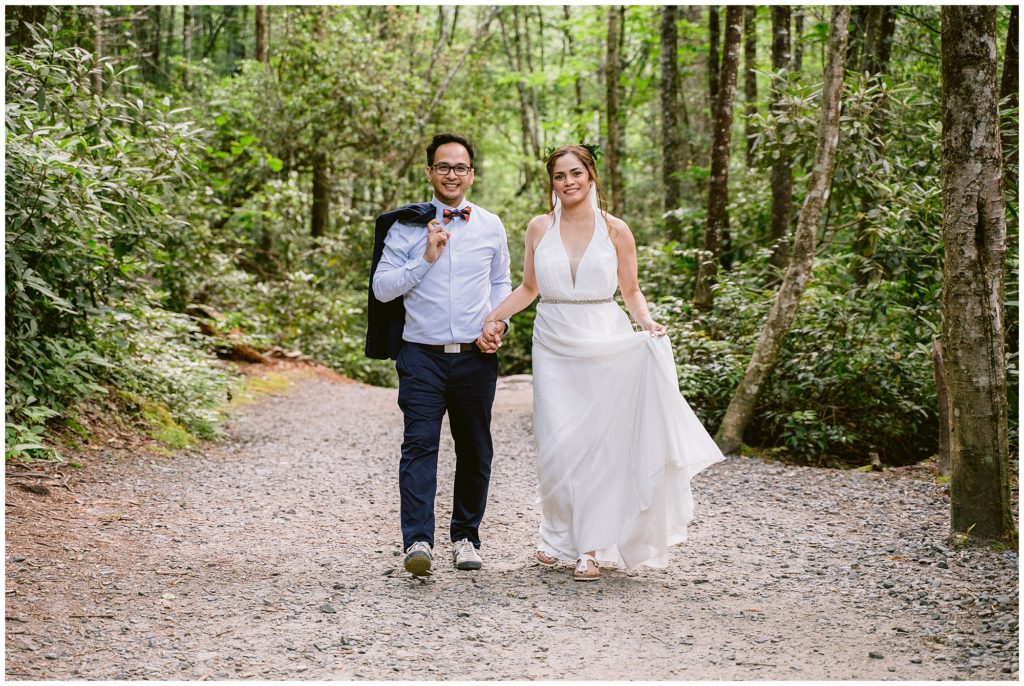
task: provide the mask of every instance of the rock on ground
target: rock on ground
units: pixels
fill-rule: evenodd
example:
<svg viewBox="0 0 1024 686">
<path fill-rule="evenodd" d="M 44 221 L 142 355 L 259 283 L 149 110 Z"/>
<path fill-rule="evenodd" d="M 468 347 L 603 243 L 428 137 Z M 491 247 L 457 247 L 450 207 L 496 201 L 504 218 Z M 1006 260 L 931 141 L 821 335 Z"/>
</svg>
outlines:
<svg viewBox="0 0 1024 686">
<path fill-rule="evenodd" d="M 694 480 L 697 514 L 688 543 L 673 550 L 668 570 L 606 568 L 600 583 L 573 583 L 570 565 L 541 569 L 532 559 L 538 521 L 529 377 L 502 379 L 493 416 L 496 451 L 488 512 L 482 529 L 484 568 L 476 573 L 453 570 L 446 542 L 435 549 L 437 575 L 426 581 L 412 579 L 401 569 L 396 466 L 403 424 L 393 390 L 300 375 L 290 391 L 249 406 L 232 421 L 227 441 L 163 458 L 111 458 L 91 468 L 71 487 L 42 496 L 8 486 L 6 530 L 6 677 L 12 679 L 316 679 L 432 680 L 437 679 L 865 680 L 1018 679 L 1018 553 L 952 550 L 946 544 L 949 501 L 944 486 L 904 476 L 795 467 L 736 457 L 709 469 Z M 440 464 L 436 538 L 445 542 L 454 462 L 451 439 L 444 436 Z"/>
</svg>

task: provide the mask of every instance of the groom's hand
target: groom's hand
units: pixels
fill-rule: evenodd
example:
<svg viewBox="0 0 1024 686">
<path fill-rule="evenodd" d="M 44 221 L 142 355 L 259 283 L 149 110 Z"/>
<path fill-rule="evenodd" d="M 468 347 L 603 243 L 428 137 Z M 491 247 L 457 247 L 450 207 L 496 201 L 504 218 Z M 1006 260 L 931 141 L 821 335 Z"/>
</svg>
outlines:
<svg viewBox="0 0 1024 686">
<path fill-rule="evenodd" d="M 426 248 L 423 257 L 427 262 L 432 263 L 442 254 L 450 236 L 449 232 L 445 231 L 441 223 L 436 218 L 428 223 L 428 235 Z"/>
<path fill-rule="evenodd" d="M 504 322 L 485 322 L 481 336 L 477 340 L 477 345 L 483 352 L 492 353 L 496 352 L 501 346 L 501 339 L 505 330 L 505 326 Z"/>
</svg>

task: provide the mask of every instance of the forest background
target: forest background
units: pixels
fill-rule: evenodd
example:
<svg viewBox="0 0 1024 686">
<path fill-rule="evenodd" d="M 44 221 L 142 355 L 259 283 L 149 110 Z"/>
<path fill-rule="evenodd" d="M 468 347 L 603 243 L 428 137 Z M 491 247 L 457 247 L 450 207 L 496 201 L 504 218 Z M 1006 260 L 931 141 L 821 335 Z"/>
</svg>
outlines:
<svg viewBox="0 0 1024 686">
<path fill-rule="evenodd" d="M 708 221 L 715 96 L 728 58 L 726 10 L 712 6 L 10 6 L 6 7 L 6 459 L 51 459 L 86 432 L 84 417 L 105 414 L 137 415 L 170 444 L 216 435 L 219 412 L 237 381 L 219 357 L 294 349 L 368 384 L 395 384 L 394 365 L 362 354 L 374 216 L 399 204 L 430 199 L 423 173 L 425 144 L 436 131 L 464 132 L 477 146 L 472 201 L 500 214 L 509 232 L 514 284 L 521 277 L 524 225 L 546 207 L 545 149 L 581 141 L 601 146 L 599 169 L 614 213 L 630 223 L 639 245 L 641 287 L 674 343 L 681 390 L 710 431 L 716 431 L 747 365 L 779 285 L 815 150 L 829 26 L 827 6 L 749 7 L 743 13 L 727 169 L 728 179 L 712 302 L 693 305 Z M 939 7 L 853 7 L 835 174 L 819 232 L 811 279 L 743 440 L 755 451 L 822 465 L 906 464 L 936 455 L 939 437 L 933 339 L 940 334 L 943 263 L 941 26 Z M 1007 232 L 1005 324 L 1010 457 L 1018 453 L 1018 212 L 1017 7 L 999 7 L 997 22 Z M 502 373 L 529 373 L 532 310 L 518 316 L 502 350 Z"/>
</svg>

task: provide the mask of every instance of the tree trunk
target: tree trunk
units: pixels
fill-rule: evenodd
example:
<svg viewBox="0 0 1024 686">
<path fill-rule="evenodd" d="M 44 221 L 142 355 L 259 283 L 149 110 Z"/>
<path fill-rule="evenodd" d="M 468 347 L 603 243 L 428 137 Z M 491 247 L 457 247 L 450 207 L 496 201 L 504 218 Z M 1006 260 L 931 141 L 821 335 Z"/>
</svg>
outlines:
<svg viewBox="0 0 1024 686">
<path fill-rule="evenodd" d="M 49 8 L 45 6 L 24 6 L 10 5 L 5 8 L 5 14 L 7 21 L 7 42 L 8 46 L 19 48 L 30 46 L 34 42 L 31 33 L 28 29 L 28 24 L 35 24 L 39 25 L 44 24 Z"/>
<path fill-rule="evenodd" d="M 846 62 L 851 71 L 862 72 L 864 65 L 864 57 L 868 40 L 870 20 L 873 7 L 864 5 L 853 6 L 849 26 L 849 36 L 847 49 Z"/>
<path fill-rule="evenodd" d="M 93 6 L 94 57 L 96 64 L 90 72 L 91 84 L 93 93 L 97 95 L 101 95 L 103 91 L 103 84 L 102 67 L 98 62 L 103 56 L 104 45 L 103 20 L 104 10 L 102 6 Z"/>
<path fill-rule="evenodd" d="M 774 247 L 770 262 L 776 267 L 782 270 L 789 262 L 789 238 L 791 222 L 793 185 L 791 161 L 787 153 L 780 151 L 778 157 L 773 160 L 771 174 L 772 205 L 771 214 L 770 238 Z M 778 72 L 788 67 L 791 59 L 790 50 L 790 26 L 791 10 L 789 6 L 781 5 L 772 5 L 771 10 L 773 40 L 772 45 L 772 70 Z M 784 114 L 785 106 L 781 100 L 781 94 L 776 76 L 773 80 L 772 99 L 772 111 L 778 114 Z"/>
<path fill-rule="evenodd" d="M 940 474 L 944 476 L 949 476 L 951 472 L 949 445 L 950 415 L 949 400 L 943 368 L 942 346 L 939 340 L 933 336 L 932 356 L 934 381 L 938 406 L 939 452 L 938 451 Z"/>
<path fill-rule="evenodd" d="M 161 81 L 161 70 L 160 66 L 162 38 L 161 26 L 162 20 L 162 8 L 159 4 L 150 7 L 150 54 L 146 61 L 150 81 L 157 83 Z"/>
<path fill-rule="evenodd" d="M 882 77 L 888 70 L 895 27 L 895 8 L 890 6 L 872 6 L 868 10 L 864 37 L 862 43 L 862 54 L 861 65 L 858 70 L 872 75 L 871 83 L 881 83 Z M 864 285 L 872 278 L 878 279 L 882 274 L 872 259 L 877 251 L 876 235 L 871 230 L 871 221 L 869 215 L 878 202 L 871 190 L 865 190 L 860 197 L 860 218 L 857 225 L 853 251 L 854 255 L 864 259 L 853 259 L 852 275 L 856 283 Z M 884 109 L 880 100 L 878 109 L 880 113 L 867 122 L 870 140 L 881 137 L 884 120 Z M 868 264 L 868 269 L 861 268 L 861 264 Z"/>
<path fill-rule="evenodd" d="M 848 6 L 834 6 L 832 12 L 825 72 L 823 76 L 822 111 L 814 162 L 809 175 L 808 188 L 798 219 L 791 261 L 752 355 L 744 376 L 730 402 L 717 435 L 719 445 L 725 453 L 735 453 L 742 443 L 744 432 L 752 416 L 758 397 L 774 366 L 786 335 L 795 317 L 801 296 L 810 277 L 814 259 L 817 227 L 828 199 L 834 170 L 839 132 L 842 87 L 850 10 Z"/>
<path fill-rule="evenodd" d="M 942 229 L 945 257 L 942 300 L 943 364 L 951 411 L 949 442 L 951 461 L 951 533 L 989 541 L 1008 540 L 1013 534 L 1008 475 L 1006 371 L 1005 365 L 1004 270 L 1006 234 L 996 83 L 996 8 L 992 6 L 949 6 L 942 6 L 942 65 L 943 99 L 942 179 L 944 207 Z"/>
<path fill-rule="evenodd" d="M 1019 54 L 1018 49 L 1019 27 L 1019 8 L 1016 4 L 1010 7 L 1009 23 L 1004 54 L 1004 60 L 999 97 L 1001 101 L 1009 96 L 1014 96 L 1008 106 L 1014 109 L 1018 104 L 1017 96 L 1019 91 Z"/>
<path fill-rule="evenodd" d="M 512 7 L 513 23 L 511 30 L 506 26 L 503 13 L 498 15 L 504 49 L 511 69 L 519 75 L 515 85 L 518 94 L 521 135 L 521 147 L 524 159 L 521 170 L 522 183 L 516 195 L 522 195 L 528 192 L 530 188 L 538 184 L 540 179 L 540 169 L 537 162 L 541 159 L 540 126 L 540 117 L 536 107 L 537 98 L 536 89 L 528 85 L 528 79 L 532 71 L 529 58 L 529 44 L 524 38 L 524 31 L 520 18 L 520 7 Z M 525 26 L 525 32 L 529 32 L 529 27 Z"/>
<path fill-rule="evenodd" d="M 574 120 L 574 128 L 578 141 L 584 141 L 586 133 L 586 128 L 583 122 L 583 80 L 581 76 L 577 75 L 574 81 L 575 101 L 573 106 Z M 563 27 L 563 32 L 565 52 L 571 57 L 575 57 L 575 47 L 571 22 L 570 5 L 563 5 L 564 22 Z"/>
<path fill-rule="evenodd" d="M 311 237 L 320 237 L 325 234 L 328 221 L 330 194 L 329 172 L 326 154 L 322 151 L 316 151 L 312 158 L 313 175 L 311 221 Z"/>
<path fill-rule="evenodd" d="M 801 7 L 795 10 L 793 19 L 794 23 L 793 46 L 793 64 L 792 69 L 794 73 L 802 72 L 803 48 L 802 38 L 803 34 L 804 11 Z"/>
<path fill-rule="evenodd" d="M 172 5 L 170 8 L 167 29 L 165 33 L 165 44 L 163 50 L 164 62 L 160 68 L 165 77 L 169 74 L 169 68 L 168 61 L 173 52 L 174 43 L 176 39 L 175 31 L 177 6 Z"/>
<path fill-rule="evenodd" d="M 1004 106 L 1007 110 L 1017 109 L 1019 102 L 1019 54 L 1018 49 L 1019 27 L 1019 9 L 1017 5 L 1013 5 L 1010 9 L 1009 24 L 1005 48 L 1003 69 L 999 97 L 1000 101 L 1007 100 Z M 1016 146 L 1019 142 L 1019 136 L 1009 135 L 1003 141 L 1003 147 L 1005 163 L 1004 185 L 1008 188 L 1016 188 L 1019 171 L 1019 150 Z M 1011 128 L 1018 128 L 1015 124 L 1019 119 L 1019 115 L 1015 115 L 1014 120 L 1005 122 Z"/>
<path fill-rule="evenodd" d="M 752 153 L 755 133 L 753 119 L 757 112 L 756 46 L 757 45 L 756 20 L 757 6 L 746 6 L 744 18 L 744 95 L 746 106 L 745 136 L 746 140 L 746 159 L 748 167 L 752 165 Z"/>
<path fill-rule="evenodd" d="M 709 6 L 709 44 L 708 67 L 708 80 L 709 108 L 712 112 L 712 120 L 714 117 L 714 111 L 717 100 L 719 81 L 719 54 L 720 26 L 718 10 L 717 6 Z"/>
<path fill-rule="evenodd" d="M 733 118 L 733 105 L 736 88 L 743 10 L 743 6 L 728 6 L 726 18 L 726 32 L 718 95 L 715 105 L 711 176 L 708 187 L 707 214 L 703 251 L 698 271 L 694 305 L 701 309 L 709 309 L 713 304 L 712 286 L 715 280 L 721 251 L 722 232 L 726 222 L 726 207 L 728 199 L 728 165 Z"/>
<path fill-rule="evenodd" d="M 677 5 L 666 5 L 662 10 L 660 38 L 661 46 L 661 77 L 662 152 L 663 210 L 669 212 L 677 209 L 682 205 L 680 172 L 682 171 L 682 149 L 679 122 L 677 116 L 680 101 L 678 59 Z M 666 235 L 671 240 L 682 241 L 681 222 L 677 216 L 667 216 L 665 222 Z"/>
<path fill-rule="evenodd" d="M 621 158 L 622 154 L 620 121 L 621 69 L 620 32 L 622 28 L 620 23 L 625 11 L 622 6 L 609 6 L 607 17 L 606 89 L 607 115 L 607 140 L 606 167 L 610 182 L 610 212 L 614 215 L 621 217 L 625 214 L 623 191 L 623 182 L 621 170 Z"/>
<path fill-rule="evenodd" d="M 267 6 L 261 5 L 257 5 L 255 9 L 255 59 L 261 63 L 265 64 L 269 64 L 269 36 L 267 16 Z"/>
<path fill-rule="evenodd" d="M 867 69 L 871 74 L 880 74 L 887 73 L 891 56 L 891 52 L 896 26 L 896 8 L 892 6 L 876 6 L 870 42 L 870 50 L 868 54 Z"/>
<path fill-rule="evenodd" d="M 192 56 L 192 35 L 193 17 L 192 8 L 187 5 L 183 5 L 183 25 L 182 32 L 183 48 L 184 66 L 182 78 L 182 85 L 186 90 L 189 86 L 189 66 Z"/>
</svg>

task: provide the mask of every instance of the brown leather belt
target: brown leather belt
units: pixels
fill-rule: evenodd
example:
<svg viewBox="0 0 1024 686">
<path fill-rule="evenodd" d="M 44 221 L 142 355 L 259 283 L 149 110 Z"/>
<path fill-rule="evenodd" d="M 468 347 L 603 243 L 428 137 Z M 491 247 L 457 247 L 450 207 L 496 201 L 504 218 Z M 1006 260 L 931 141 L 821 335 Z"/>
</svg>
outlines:
<svg viewBox="0 0 1024 686">
<path fill-rule="evenodd" d="M 424 349 L 438 352 L 451 353 L 461 353 L 473 351 L 479 351 L 475 343 L 434 344 L 412 343 L 412 344 Z"/>
</svg>

